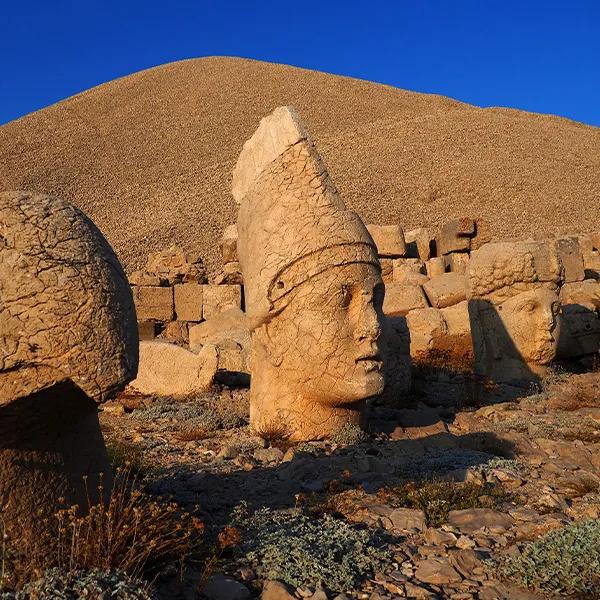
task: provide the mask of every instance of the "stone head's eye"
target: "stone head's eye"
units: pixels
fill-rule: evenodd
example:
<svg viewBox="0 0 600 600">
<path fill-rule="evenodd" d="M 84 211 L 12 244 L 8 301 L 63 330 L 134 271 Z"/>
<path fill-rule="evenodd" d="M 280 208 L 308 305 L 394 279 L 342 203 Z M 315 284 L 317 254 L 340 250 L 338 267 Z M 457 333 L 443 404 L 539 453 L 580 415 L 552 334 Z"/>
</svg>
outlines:
<svg viewBox="0 0 600 600">
<path fill-rule="evenodd" d="M 277 288 L 282 289 L 283 289 L 285 284 L 284 283 L 283 281 L 278 281 L 276 285 L 277 285 Z"/>
</svg>

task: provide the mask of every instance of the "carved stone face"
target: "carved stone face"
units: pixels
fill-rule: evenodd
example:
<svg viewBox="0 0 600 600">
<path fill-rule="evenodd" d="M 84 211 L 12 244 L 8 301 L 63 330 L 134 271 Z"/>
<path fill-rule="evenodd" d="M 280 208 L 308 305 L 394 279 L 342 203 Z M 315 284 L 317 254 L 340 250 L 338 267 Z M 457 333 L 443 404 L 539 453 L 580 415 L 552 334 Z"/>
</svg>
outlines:
<svg viewBox="0 0 600 600">
<path fill-rule="evenodd" d="M 329 269 L 299 286 L 295 296 L 281 313 L 257 333 L 257 342 L 266 346 L 282 390 L 299 390 L 304 401 L 309 400 L 321 405 L 336 406 L 346 405 L 381 393 L 384 385 L 381 353 L 378 343 L 381 333 L 382 308 L 384 289 L 379 270 L 372 264 L 353 264 Z"/>
<path fill-rule="evenodd" d="M 517 351 L 527 363 L 547 364 L 555 357 L 560 333 L 560 322 L 558 317 L 560 309 L 560 301 L 555 292 L 543 288 L 521 293 L 505 301 L 497 307 L 498 313 L 501 321 Z"/>
</svg>

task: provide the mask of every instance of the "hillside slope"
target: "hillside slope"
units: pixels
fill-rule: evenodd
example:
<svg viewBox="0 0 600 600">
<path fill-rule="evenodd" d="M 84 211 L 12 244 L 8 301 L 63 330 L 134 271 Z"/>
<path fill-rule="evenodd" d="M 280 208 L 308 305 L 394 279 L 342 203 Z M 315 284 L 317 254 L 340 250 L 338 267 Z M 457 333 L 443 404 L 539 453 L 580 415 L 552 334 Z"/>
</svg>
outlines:
<svg viewBox="0 0 600 600">
<path fill-rule="evenodd" d="M 505 109 L 482 109 L 437 96 L 409 92 L 379 84 L 290 67 L 242 59 L 217 57 L 182 61 L 147 70 L 105 84 L 0 127 L 0 190 L 25 189 L 54 193 L 75 203 L 93 218 L 115 248 L 129 271 L 143 263 L 148 252 L 176 242 L 205 256 L 211 270 L 218 267 L 218 241 L 223 227 L 235 221 L 235 206 L 230 194 L 231 172 L 244 141 L 251 135 L 261 118 L 283 103 L 295 105 L 305 120 L 347 204 L 359 212 L 367 222 L 399 222 L 406 227 L 434 225 L 460 215 L 486 216 L 493 224 L 499 237 L 554 234 L 598 229 L 600 213 L 600 130 L 564 119 Z"/>
</svg>

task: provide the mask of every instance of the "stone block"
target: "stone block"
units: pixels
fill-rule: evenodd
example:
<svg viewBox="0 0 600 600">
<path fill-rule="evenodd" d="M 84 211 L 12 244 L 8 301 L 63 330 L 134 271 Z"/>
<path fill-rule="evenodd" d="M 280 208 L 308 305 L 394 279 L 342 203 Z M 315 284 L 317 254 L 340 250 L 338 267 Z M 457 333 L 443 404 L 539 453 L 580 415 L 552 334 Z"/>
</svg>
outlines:
<svg viewBox="0 0 600 600">
<path fill-rule="evenodd" d="M 179 344 L 187 344 L 189 339 L 188 332 L 188 325 L 187 321 L 171 321 L 167 323 L 161 336 L 171 342 Z"/>
<path fill-rule="evenodd" d="M 600 306 L 600 282 L 593 279 L 589 279 L 583 281 L 566 283 L 561 287 L 560 294 L 561 306 L 571 305 L 579 305 L 587 308 L 591 310 L 597 310 Z"/>
<path fill-rule="evenodd" d="M 379 256 L 391 258 L 401 257 L 406 254 L 406 247 L 403 229 L 398 225 L 367 225 L 367 228 L 377 247 Z"/>
<path fill-rule="evenodd" d="M 403 283 L 412 282 L 413 276 L 423 276 L 425 272 L 425 265 L 420 259 L 412 258 L 400 258 L 392 260 L 392 267 L 393 271 L 392 276 L 392 281 L 395 283 Z M 419 277 L 417 277 L 418 282 Z"/>
<path fill-rule="evenodd" d="M 161 286 L 161 279 L 157 275 L 153 275 L 141 270 L 133 271 L 128 278 L 130 285 L 145 286 Z"/>
<path fill-rule="evenodd" d="M 407 314 L 406 318 L 407 324 L 410 334 L 410 353 L 412 358 L 416 360 L 425 360 L 436 347 L 437 345 L 435 340 L 443 338 L 447 335 L 447 325 L 442 313 L 439 309 L 428 307 L 414 310 Z"/>
<path fill-rule="evenodd" d="M 172 287 L 137 286 L 133 286 L 132 290 L 136 311 L 138 321 L 148 320 L 169 321 L 173 319 L 174 313 L 174 296 Z"/>
<path fill-rule="evenodd" d="M 243 285 L 243 275 L 241 271 L 241 266 L 239 262 L 230 262 L 224 264 L 221 273 L 215 277 L 213 283 L 216 285 Z"/>
<path fill-rule="evenodd" d="M 471 248 L 471 238 L 475 236 L 476 231 L 475 220 L 464 217 L 463 218 L 455 219 L 444 224 L 439 235 L 436 239 L 437 254 L 440 256 L 454 252 L 468 252 Z"/>
<path fill-rule="evenodd" d="M 469 359 L 473 358 L 473 346 L 471 332 L 471 326 L 468 305 L 468 301 L 465 300 L 454 305 L 440 309 L 447 326 L 447 330 L 446 339 L 441 341 L 439 347 L 445 350 L 450 354 L 457 358 L 464 359 Z"/>
<path fill-rule="evenodd" d="M 464 274 L 467 266 L 469 262 L 469 253 L 452 253 L 445 256 L 447 268 L 451 272 L 456 272 L 454 273 Z"/>
<path fill-rule="evenodd" d="M 426 273 L 430 278 L 439 276 L 446 272 L 447 265 L 444 257 L 434 257 L 426 261 Z"/>
<path fill-rule="evenodd" d="M 227 226 L 224 230 L 221 241 L 222 259 L 223 264 L 238 262 L 237 245 L 238 233 L 237 224 Z"/>
<path fill-rule="evenodd" d="M 208 319 L 217 315 L 229 309 L 234 308 L 242 309 L 242 289 L 240 285 L 203 285 L 203 318 Z"/>
<path fill-rule="evenodd" d="M 580 247 L 578 237 L 564 237 L 556 240 L 555 244 L 557 255 L 563 266 L 564 270 L 564 281 L 567 283 L 581 281 L 585 279 L 584 265 L 583 256 Z"/>
<path fill-rule="evenodd" d="M 407 246 L 407 256 L 420 258 L 422 261 L 426 261 L 434 255 L 435 247 L 435 240 L 427 228 L 418 228 L 405 233 L 405 239 Z"/>
<path fill-rule="evenodd" d="M 146 341 L 153 340 L 156 336 L 156 325 L 155 321 L 147 320 L 142 321 L 138 321 L 137 325 L 138 327 L 138 335 L 140 341 Z"/>
<path fill-rule="evenodd" d="M 400 259 L 383 258 L 379 258 L 380 263 L 382 271 L 382 278 L 384 283 L 393 283 L 393 265 L 394 261 Z"/>
<path fill-rule="evenodd" d="M 465 276 L 457 273 L 445 273 L 436 277 L 432 278 L 424 284 L 423 288 L 431 306 L 438 308 L 445 308 L 466 300 L 466 292 L 467 284 Z"/>
<path fill-rule="evenodd" d="M 475 223 L 475 234 L 471 241 L 471 251 L 475 250 L 479 248 L 485 244 L 491 242 L 493 239 L 492 227 L 490 222 L 485 219 L 476 218 Z"/>
<path fill-rule="evenodd" d="M 174 286 L 174 297 L 176 317 L 178 321 L 191 321 L 198 322 L 202 320 L 203 289 L 203 285 L 196 283 L 182 283 Z"/>
<path fill-rule="evenodd" d="M 411 310 L 428 307 L 427 301 L 422 287 L 419 285 L 396 283 L 386 285 L 385 297 L 383 305 L 383 311 L 385 315 L 394 317 L 407 315 Z"/>
<path fill-rule="evenodd" d="M 597 353 L 600 348 L 600 320 L 597 310 L 600 305 L 600 282 L 593 280 L 586 280 L 582 282 L 565 283 L 561 288 L 560 297 L 562 308 L 561 322 L 562 326 L 558 349 L 558 355 L 562 358 L 572 358 Z"/>
<path fill-rule="evenodd" d="M 600 279 L 600 233 L 590 233 L 579 236 L 579 243 L 582 254 L 584 265 L 585 274 L 586 278 Z"/>
</svg>

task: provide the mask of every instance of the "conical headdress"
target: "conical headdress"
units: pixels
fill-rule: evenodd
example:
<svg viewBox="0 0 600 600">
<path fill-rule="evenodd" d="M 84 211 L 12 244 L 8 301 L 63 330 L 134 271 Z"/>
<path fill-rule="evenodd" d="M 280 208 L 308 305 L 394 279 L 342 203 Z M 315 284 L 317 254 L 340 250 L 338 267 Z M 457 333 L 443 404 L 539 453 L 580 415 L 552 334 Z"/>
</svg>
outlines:
<svg viewBox="0 0 600 600">
<path fill-rule="evenodd" d="M 306 281 L 330 268 L 356 263 L 369 263 L 380 269 L 375 244 L 358 215 L 347 210 L 326 169 L 314 145 L 294 109 L 290 107 L 280 107 L 267 117 L 262 119 L 256 132 L 244 145 L 233 174 L 233 196 L 240 206 L 238 217 L 238 253 L 244 277 L 246 310 L 250 317 L 264 317 L 285 307 L 292 291 Z"/>
</svg>

